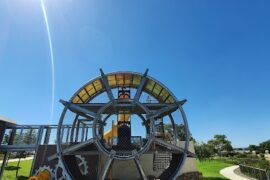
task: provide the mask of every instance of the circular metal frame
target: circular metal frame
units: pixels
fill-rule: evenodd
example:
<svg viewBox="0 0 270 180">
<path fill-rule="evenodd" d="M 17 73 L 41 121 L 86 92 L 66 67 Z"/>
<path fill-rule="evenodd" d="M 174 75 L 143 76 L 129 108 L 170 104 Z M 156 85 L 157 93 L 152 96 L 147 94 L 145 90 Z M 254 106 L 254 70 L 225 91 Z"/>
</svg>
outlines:
<svg viewBox="0 0 270 180">
<path fill-rule="evenodd" d="M 108 108 L 111 106 L 115 106 L 116 105 L 120 102 L 124 102 L 122 99 L 121 101 L 115 100 L 114 102 L 112 101 L 109 102 L 98 111 L 97 116 L 94 120 L 93 125 L 93 129 L 92 134 L 93 132 L 93 138 L 97 140 L 95 142 L 99 150 L 109 157 L 111 157 L 112 153 L 115 153 L 107 150 L 100 141 L 100 137 L 96 134 L 96 125 L 97 125 L 99 120 L 101 120 L 100 118 L 102 113 Z M 150 133 L 148 137 L 146 138 L 148 139 L 147 142 L 140 151 L 133 151 L 131 155 L 125 156 L 121 156 L 117 154 L 115 154 L 113 158 L 119 160 L 129 160 L 137 157 L 140 156 L 148 150 L 149 150 L 151 144 L 153 140 L 154 134 L 154 133 L 151 129 L 153 129 L 153 121 L 154 121 L 151 117 L 150 121 Z M 136 105 L 137 105 L 145 111 L 146 115 L 150 115 L 150 113 L 149 109 L 142 104 L 140 102 L 133 99 L 134 100 L 125 100 L 125 102 L 133 103 Z"/>
<path fill-rule="evenodd" d="M 189 147 L 190 132 L 189 131 L 187 119 L 184 111 L 181 105 L 177 108 L 179 109 L 184 125 L 185 136 L 185 140 L 183 156 L 177 167 L 175 171 L 171 176 L 170 179 L 175 179 L 178 177 L 179 173 L 182 168 L 185 161 L 186 160 Z M 66 113 L 69 108 L 65 107 L 61 115 L 58 126 L 57 131 L 57 153 L 58 159 L 63 166 L 64 173 L 70 175 L 69 180 L 72 176 L 67 167 L 62 157 L 63 156 L 62 149 L 61 134 L 61 130 Z M 114 154 L 113 159 L 123 160 L 134 159 L 146 152 L 150 147 L 153 141 L 154 135 L 154 118 L 150 118 L 150 135 L 147 142 L 145 146 L 142 150 L 138 151 L 133 154 L 129 156 L 125 157 L 118 156 Z M 117 101 L 110 101 L 97 112 L 98 116 L 94 118 L 93 131 L 93 138 L 96 140 L 95 143 L 100 151 L 110 157 L 111 157 L 114 152 L 110 152 L 98 141 L 98 137 L 95 131 L 96 129 L 97 121 L 100 120 L 100 116 L 105 109 L 117 102 Z M 151 80 L 159 84 L 162 88 L 166 89 L 169 94 L 173 97 L 175 101 L 178 101 L 174 94 L 159 81 L 145 74 L 146 79 Z M 148 108 L 138 101 L 134 100 L 130 100 L 129 99 L 130 103 L 134 103 L 139 106 L 145 111 L 147 115 L 151 117 L 151 114 Z M 71 103 L 73 98 L 80 92 L 83 88 L 96 80 L 101 79 L 101 77 L 97 77 L 87 83 L 78 90 L 71 98 L 69 102 Z M 128 72 L 117 72 L 106 74 L 106 76 L 114 74 L 122 73 L 129 73 L 143 77 L 145 75 L 138 73 L 132 72 L 126 71 Z M 88 102 L 89 102 L 97 96 L 106 91 L 103 89 L 89 99 Z M 131 87 L 137 89 L 139 87 Z M 145 92 L 149 94 L 146 90 Z M 115 88 L 117 87 L 112 87 Z"/>
</svg>

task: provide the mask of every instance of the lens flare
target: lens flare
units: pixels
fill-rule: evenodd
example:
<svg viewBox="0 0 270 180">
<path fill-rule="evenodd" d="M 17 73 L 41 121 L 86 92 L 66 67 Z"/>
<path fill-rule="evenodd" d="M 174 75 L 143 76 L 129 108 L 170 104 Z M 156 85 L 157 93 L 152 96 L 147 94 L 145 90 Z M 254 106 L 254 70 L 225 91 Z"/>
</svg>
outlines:
<svg viewBox="0 0 270 180">
<path fill-rule="evenodd" d="M 54 61 L 53 44 L 52 46 L 51 34 L 49 25 L 48 20 L 46 9 L 43 0 L 40 0 L 41 4 L 41 6 L 45 23 L 47 32 L 48 39 L 50 52 L 51 69 L 52 75 L 52 95 L 51 102 L 50 119 L 50 124 L 52 123 L 54 112 L 54 107 L 55 91 L 55 74 Z"/>
</svg>

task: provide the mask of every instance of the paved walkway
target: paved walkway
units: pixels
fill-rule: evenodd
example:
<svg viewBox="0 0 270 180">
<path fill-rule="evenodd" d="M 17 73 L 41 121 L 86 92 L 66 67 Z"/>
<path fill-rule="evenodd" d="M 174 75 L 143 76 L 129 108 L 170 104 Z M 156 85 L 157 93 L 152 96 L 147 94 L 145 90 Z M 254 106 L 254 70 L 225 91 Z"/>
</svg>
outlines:
<svg viewBox="0 0 270 180">
<path fill-rule="evenodd" d="M 227 178 L 231 180 L 250 180 L 250 179 L 240 176 L 236 174 L 235 173 L 234 171 L 238 168 L 240 167 L 237 165 L 233 165 L 235 166 L 232 166 L 225 168 L 221 170 L 220 169 L 220 174 Z"/>
<path fill-rule="evenodd" d="M 32 157 L 21 158 L 21 161 L 28 160 L 29 160 L 33 159 L 33 155 Z M 8 162 L 14 162 L 19 161 L 19 158 L 15 158 L 17 159 L 9 159 Z"/>
<path fill-rule="evenodd" d="M 28 160 L 34 159 L 33 158 L 33 156 L 30 157 L 22 158 L 21 157 L 21 161 Z M 8 163 L 10 162 L 14 162 L 19 161 L 19 158 L 15 158 L 17 159 L 10 159 L 9 158 Z M 2 160 L 0 160 L 0 164 L 2 164 Z"/>
</svg>

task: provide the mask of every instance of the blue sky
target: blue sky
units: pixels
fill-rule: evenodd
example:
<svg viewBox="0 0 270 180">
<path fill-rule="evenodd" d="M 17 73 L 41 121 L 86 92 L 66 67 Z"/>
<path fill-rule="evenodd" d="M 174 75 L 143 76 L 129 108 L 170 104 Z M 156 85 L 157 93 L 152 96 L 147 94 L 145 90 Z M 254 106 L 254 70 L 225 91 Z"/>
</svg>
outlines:
<svg viewBox="0 0 270 180">
<path fill-rule="evenodd" d="M 0 5 L 0 81 L 1 85 L 0 96 L 0 114 L 15 120 L 20 124 L 36 124 L 57 123 L 63 107 L 57 100 L 62 99 L 68 100 L 77 89 L 88 80 L 99 75 L 99 67 L 103 68 L 105 72 L 127 70 L 143 72 L 146 68 L 150 69 L 149 74 L 162 82 L 173 91 L 179 99 L 187 98 L 188 102 L 184 106 L 192 134 L 199 142 L 209 140 L 215 134 L 226 134 L 236 148 L 258 143 L 270 138 L 270 20 L 270 1 L 194 1 L 190 0 L 182 1 L 100 1 L 44 0 L 51 32 L 54 53 L 55 73 L 55 89 L 54 118 L 50 122 L 50 113 L 52 90 L 52 75 L 49 44 L 46 28 L 40 2 L 36 0 L 1 0 Z"/>
</svg>

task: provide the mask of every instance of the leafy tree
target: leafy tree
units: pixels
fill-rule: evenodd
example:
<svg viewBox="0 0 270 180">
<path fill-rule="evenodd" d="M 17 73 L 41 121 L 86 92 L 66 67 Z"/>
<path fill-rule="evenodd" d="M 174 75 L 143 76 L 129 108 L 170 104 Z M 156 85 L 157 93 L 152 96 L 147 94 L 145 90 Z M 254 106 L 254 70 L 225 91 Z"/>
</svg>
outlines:
<svg viewBox="0 0 270 180">
<path fill-rule="evenodd" d="M 183 141 L 183 139 L 184 141 L 186 137 L 185 130 L 185 126 L 183 124 L 177 125 L 179 124 L 175 124 L 176 134 L 176 135 L 178 139 Z M 165 136 L 165 140 L 166 138 L 166 137 L 170 139 L 172 139 L 174 136 L 173 128 L 172 124 L 164 124 Z M 195 143 L 195 139 L 190 135 L 190 140 L 194 141 Z"/>
<path fill-rule="evenodd" d="M 2 144 L 8 144 L 10 137 L 10 135 L 9 134 L 5 134 L 3 140 Z"/>
<path fill-rule="evenodd" d="M 32 129 L 28 129 L 23 135 L 23 143 L 26 144 L 35 144 L 35 143 L 37 139 L 37 133 L 36 131 Z"/>
<path fill-rule="evenodd" d="M 197 156 L 197 157 L 199 160 L 203 160 L 211 158 L 214 154 L 214 150 L 213 146 L 212 146 L 208 144 L 203 143 L 201 144 L 197 144 L 196 142 L 195 147 L 195 152 Z"/>
<path fill-rule="evenodd" d="M 258 151 L 259 150 L 259 146 L 255 145 L 249 145 L 249 148 L 248 148 L 250 152 L 254 151 Z"/>
<path fill-rule="evenodd" d="M 263 154 L 265 151 L 266 150 L 270 150 L 270 140 L 266 140 L 268 141 L 265 141 L 259 144 L 259 149 Z"/>
<path fill-rule="evenodd" d="M 208 141 L 208 145 L 212 146 L 214 148 L 214 152 L 219 154 L 221 157 L 222 151 L 226 151 L 229 152 L 233 150 L 232 146 L 230 141 L 228 140 L 227 139 L 226 135 L 216 135 L 215 134 L 214 139 Z"/>
</svg>

